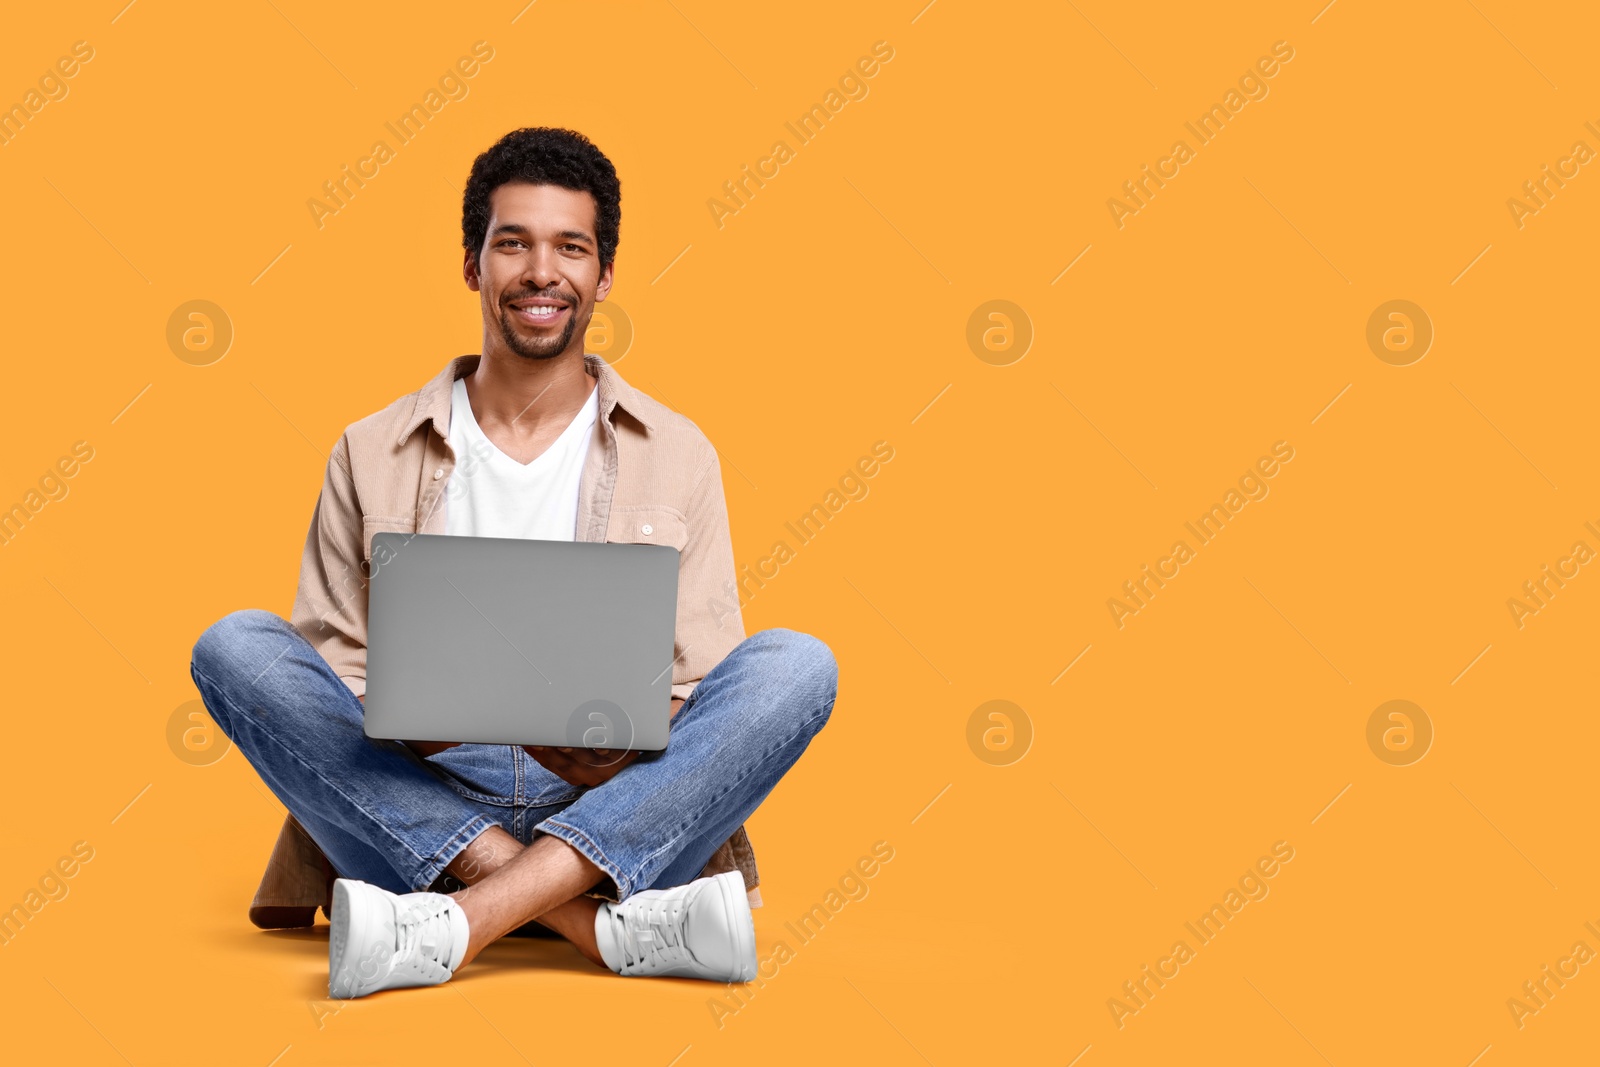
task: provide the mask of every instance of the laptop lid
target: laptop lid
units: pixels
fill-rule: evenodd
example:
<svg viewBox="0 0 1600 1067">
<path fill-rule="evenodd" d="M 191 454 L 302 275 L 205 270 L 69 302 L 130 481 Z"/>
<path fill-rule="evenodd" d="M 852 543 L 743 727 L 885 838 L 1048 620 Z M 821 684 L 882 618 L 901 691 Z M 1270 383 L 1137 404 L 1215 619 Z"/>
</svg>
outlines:
<svg viewBox="0 0 1600 1067">
<path fill-rule="evenodd" d="M 672 546 L 379 532 L 372 539 L 364 729 L 368 737 L 402 740 L 660 750 L 667 744 L 680 550 Z"/>
</svg>

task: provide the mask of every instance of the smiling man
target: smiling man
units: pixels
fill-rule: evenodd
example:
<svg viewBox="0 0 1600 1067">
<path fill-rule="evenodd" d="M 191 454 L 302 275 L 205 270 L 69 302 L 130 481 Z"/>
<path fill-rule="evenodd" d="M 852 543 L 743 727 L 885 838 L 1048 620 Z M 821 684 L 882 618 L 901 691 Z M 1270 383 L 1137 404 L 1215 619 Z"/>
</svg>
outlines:
<svg viewBox="0 0 1600 1067">
<path fill-rule="evenodd" d="M 308 926 L 319 904 L 330 915 L 330 994 L 336 998 L 444 982 L 491 943 L 533 921 L 566 938 L 588 959 L 621 975 L 689 976 L 733 983 L 755 977 L 756 869 L 743 824 L 828 721 L 837 692 L 837 665 L 827 645 L 811 635 L 774 627 L 746 637 L 737 604 L 730 534 L 717 452 L 694 423 L 633 388 L 582 345 L 596 305 L 611 293 L 620 225 L 620 185 L 612 163 L 582 134 L 532 127 L 511 132 L 475 161 L 463 199 L 464 280 L 480 296 L 483 353 L 454 358 L 427 385 L 348 427 L 333 450 L 306 541 L 292 618 L 254 609 L 233 612 L 209 627 L 195 644 L 190 672 L 212 715 L 290 812 L 250 913 L 260 927 Z M 669 544 L 681 550 L 668 748 L 649 753 L 373 740 L 362 732 L 371 535 L 381 531 Z"/>
</svg>

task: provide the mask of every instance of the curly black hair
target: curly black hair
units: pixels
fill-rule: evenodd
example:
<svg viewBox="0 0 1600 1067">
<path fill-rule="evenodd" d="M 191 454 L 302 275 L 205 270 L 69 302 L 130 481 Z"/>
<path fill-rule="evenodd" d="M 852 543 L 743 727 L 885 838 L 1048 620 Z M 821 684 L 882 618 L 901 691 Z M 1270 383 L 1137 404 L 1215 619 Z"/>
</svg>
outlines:
<svg viewBox="0 0 1600 1067">
<path fill-rule="evenodd" d="M 601 271 L 613 262 L 620 236 L 620 183 L 613 163 L 583 134 L 563 128 L 529 127 L 509 132 L 474 161 L 464 194 L 462 222 L 464 248 L 477 260 L 481 257 L 491 213 L 490 195 L 499 186 L 515 181 L 554 185 L 591 194 L 596 202 L 596 233 Z"/>
</svg>

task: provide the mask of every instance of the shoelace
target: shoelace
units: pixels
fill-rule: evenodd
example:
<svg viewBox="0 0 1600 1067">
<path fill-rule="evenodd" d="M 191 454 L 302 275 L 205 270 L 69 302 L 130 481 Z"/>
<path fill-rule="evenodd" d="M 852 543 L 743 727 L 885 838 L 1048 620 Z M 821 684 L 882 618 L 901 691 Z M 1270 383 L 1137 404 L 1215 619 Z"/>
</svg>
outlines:
<svg viewBox="0 0 1600 1067">
<path fill-rule="evenodd" d="M 679 918 L 683 905 L 682 899 L 677 897 L 668 900 L 651 902 L 639 910 L 631 911 L 623 917 L 622 943 L 626 964 L 671 965 L 688 952 L 678 935 L 681 924 Z"/>
<path fill-rule="evenodd" d="M 396 934 L 396 962 L 410 959 L 419 945 L 424 959 L 447 969 L 447 961 L 440 958 L 440 945 L 438 939 L 440 923 L 433 921 L 441 917 L 444 909 L 438 905 L 422 906 L 413 904 L 397 912 L 395 920 Z"/>
</svg>

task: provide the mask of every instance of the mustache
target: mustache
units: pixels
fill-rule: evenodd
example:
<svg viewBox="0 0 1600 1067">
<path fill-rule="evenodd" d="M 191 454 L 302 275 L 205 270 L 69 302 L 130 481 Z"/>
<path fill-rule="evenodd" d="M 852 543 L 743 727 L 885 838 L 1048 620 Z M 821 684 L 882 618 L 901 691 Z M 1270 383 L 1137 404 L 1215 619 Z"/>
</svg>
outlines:
<svg viewBox="0 0 1600 1067">
<path fill-rule="evenodd" d="M 508 304 L 521 300 L 532 299 L 545 299 L 559 301 L 568 306 L 575 306 L 578 301 L 576 297 L 560 292 L 525 292 L 507 295 L 502 302 Z"/>
</svg>

